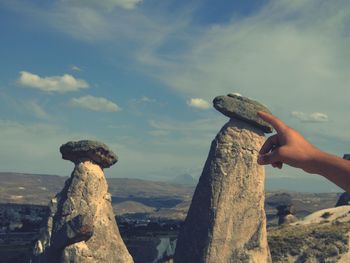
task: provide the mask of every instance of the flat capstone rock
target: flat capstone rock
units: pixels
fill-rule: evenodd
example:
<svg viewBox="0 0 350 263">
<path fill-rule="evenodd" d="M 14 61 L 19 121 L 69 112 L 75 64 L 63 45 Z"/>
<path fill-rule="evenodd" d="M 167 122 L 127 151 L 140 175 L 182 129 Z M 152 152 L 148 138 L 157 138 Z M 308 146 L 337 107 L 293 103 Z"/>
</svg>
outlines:
<svg viewBox="0 0 350 263">
<path fill-rule="evenodd" d="M 213 104 L 214 108 L 226 116 L 230 118 L 234 118 L 242 120 L 249 123 L 254 126 L 260 128 L 263 132 L 268 133 L 272 133 L 273 129 L 271 125 L 260 118 L 257 114 L 258 111 L 264 111 L 262 112 L 272 113 L 265 106 L 258 102 L 242 96 L 234 94 L 229 94 L 226 96 L 218 96 L 213 100 Z"/>
<path fill-rule="evenodd" d="M 343 159 L 350 160 L 350 154 L 344 154 Z"/>
<path fill-rule="evenodd" d="M 109 147 L 105 144 L 97 141 L 87 140 L 82 140 L 80 141 L 71 141 L 64 144 L 60 147 L 60 151 L 63 159 L 71 161 L 76 164 L 82 161 L 87 160 L 92 161 L 97 164 L 102 168 L 107 168 L 111 166 L 116 163 L 118 159 L 115 153 L 109 149 Z"/>
</svg>

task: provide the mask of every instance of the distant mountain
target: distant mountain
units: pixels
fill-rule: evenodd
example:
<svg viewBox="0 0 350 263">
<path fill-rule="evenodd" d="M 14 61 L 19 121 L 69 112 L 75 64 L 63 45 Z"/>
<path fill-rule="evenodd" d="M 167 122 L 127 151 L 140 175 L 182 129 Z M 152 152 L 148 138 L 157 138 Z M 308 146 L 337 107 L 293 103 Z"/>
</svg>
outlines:
<svg viewBox="0 0 350 263">
<path fill-rule="evenodd" d="M 198 180 L 197 180 L 192 176 L 189 174 L 182 174 L 177 176 L 172 180 L 169 182 L 182 185 L 192 186 L 195 186 L 197 184 Z"/>
<path fill-rule="evenodd" d="M 107 178 L 109 186 L 109 191 L 112 196 L 112 203 L 115 213 L 119 215 L 138 213 L 143 213 L 151 216 L 156 213 L 156 217 L 161 217 L 179 219 L 184 219 L 195 187 L 163 182 L 148 181 L 140 179 L 118 178 Z M 6 173 L 2 172 L 0 175 L 0 203 L 32 204 L 41 205 L 47 205 L 50 199 L 63 188 L 65 180 L 69 177 L 64 177 L 52 175 L 39 175 L 19 173 Z"/>
<path fill-rule="evenodd" d="M 109 186 L 109 190 L 112 195 L 123 198 L 138 198 L 140 197 L 145 198 L 150 197 L 154 198 L 159 197 L 184 198 L 191 198 L 194 190 L 194 187 L 175 184 L 172 182 L 159 182 L 139 179 L 123 178 L 107 178 Z"/>
<path fill-rule="evenodd" d="M 176 181 L 187 182 L 181 184 L 173 182 L 158 182 L 139 179 L 119 178 L 107 178 L 109 186 L 109 190 L 112 196 L 112 204 L 117 215 L 136 213 L 144 213 L 151 217 L 156 217 L 178 219 L 184 219 L 191 201 L 192 195 L 195 189 L 194 184 L 190 185 L 188 183 L 195 181 L 190 175 L 181 175 Z M 0 173 L 0 203 L 32 204 L 41 205 L 47 205 L 50 199 L 63 188 L 65 180 L 69 178 L 53 175 L 39 175 L 19 173 Z M 266 192 L 266 211 L 269 221 L 274 224 L 274 220 L 276 220 L 276 206 L 291 202 L 295 207 L 299 218 L 318 210 L 330 207 L 334 207 L 338 198 L 339 194 L 335 193 L 324 193 L 320 194 L 312 193 L 303 193 L 279 191 L 280 192 Z"/>
<path fill-rule="evenodd" d="M 49 200 L 59 191 L 61 190 L 63 186 L 65 181 L 68 177 L 63 177 L 55 175 L 46 175 L 26 174 L 22 173 L 0 172 L 0 199 L 1 203 L 33 204 L 40 205 L 47 205 Z"/>
<path fill-rule="evenodd" d="M 69 178 L 55 175 L 42 175 L 4 172 L 0 172 L 0 200 L 3 204 L 4 202 L 15 203 L 19 203 L 42 204 L 46 205 L 51 197 L 52 197 L 63 188 L 65 181 Z M 193 187 L 189 187 L 178 185 L 173 183 L 149 181 L 140 179 L 118 178 L 107 178 L 109 186 L 109 190 L 112 196 L 123 199 L 144 198 L 158 198 L 162 197 L 167 198 L 187 199 L 192 197 Z"/>
</svg>

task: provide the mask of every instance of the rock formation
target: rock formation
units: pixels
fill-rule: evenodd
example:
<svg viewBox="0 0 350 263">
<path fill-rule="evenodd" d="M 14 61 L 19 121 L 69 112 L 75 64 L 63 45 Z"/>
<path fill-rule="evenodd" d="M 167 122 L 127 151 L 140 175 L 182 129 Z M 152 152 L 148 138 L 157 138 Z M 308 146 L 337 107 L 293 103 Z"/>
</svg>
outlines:
<svg viewBox="0 0 350 263">
<path fill-rule="evenodd" d="M 276 207 L 277 211 L 277 215 L 279 219 L 278 222 L 279 225 L 294 223 L 294 222 L 298 221 L 298 219 L 295 215 L 296 211 L 293 205 L 291 204 L 287 205 L 281 205 Z"/>
<path fill-rule="evenodd" d="M 174 263 L 185 263 L 254 262 L 258 263 L 271 261 L 266 236 L 266 221 L 264 207 L 264 168 L 257 163 L 258 152 L 264 141 L 264 132 L 271 132 L 273 128 L 256 116 L 256 110 L 268 111 L 266 107 L 255 101 L 231 94 L 227 96 L 221 96 L 214 99 L 214 107 L 227 116 L 232 117 L 223 127 L 212 142 L 210 151 L 201 176 L 197 185 L 187 217 L 180 232 L 174 257 Z"/>
<path fill-rule="evenodd" d="M 262 111 L 269 112 L 269 110 L 263 105 L 256 101 L 240 96 L 233 94 L 229 94 L 226 96 L 219 96 L 215 98 L 213 102 L 215 109 L 216 109 L 227 117 L 242 120 L 255 126 L 262 130 L 266 133 L 271 133 L 273 129 L 271 125 L 267 123 L 257 116 L 257 111 Z"/>
<path fill-rule="evenodd" d="M 347 205 L 350 205 L 350 196 L 347 192 L 343 192 L 339 197 L 337 202 L 335 206 L 336 207 Z"/>
<path fill-rule="evenodd" d="M 42 230 L 40 238 L 35 245 L 32 262 L 48 262 L 52 263 L 59 262 L 76 262 L 89 263 L 102 262 L 131 263 L 133 260 L 122 240 L 116 223 L 111 204 L 111 197 L 108 191 L 108 186 L 102 168 L 106 168 L 116 163 L 117 159 L 116 155 L 104 144 L 93 141 L 80 141 L 76 142 L 69 142 L 61 146 L 60 150 L 62 154 L 62 159 L 70 160 L 76 164 L 70 178 L 66 182 L 63 190 L 54 197 L 49 205 L 50 210 L 46 226 Z"/>
<path fill-rule="evenodd" d="M 350 194 L 346 192 L 343 192 L 340 196 L 335 206 L 337 207 L 339 206 L 350 205 Z M 343 159 L 348 160 L 350 160 L 350 154 L 344 154 Z"/>
<path fill-rule="evenodd" d="M 329 262 L 346 263 L 350 262 L 349 238 L 350 236 L 350 206 L 340 206 L 342 207 L 330 208 L 317 211 L 294 223 L 286 225 L 282 228 L 271 228 L 268 233 L 269 243 L 272 259 L 274 263 L 319 262 Z"/>
</svg>

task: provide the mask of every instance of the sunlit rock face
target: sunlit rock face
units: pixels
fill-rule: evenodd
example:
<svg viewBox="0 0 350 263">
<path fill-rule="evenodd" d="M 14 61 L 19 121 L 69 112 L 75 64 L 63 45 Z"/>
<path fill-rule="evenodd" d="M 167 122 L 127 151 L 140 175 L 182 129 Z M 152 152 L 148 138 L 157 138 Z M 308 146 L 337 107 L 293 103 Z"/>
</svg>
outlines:
<svg viewBox="0 0 350 263">
<path fill-rule="evenodd" d="M 70 177 L 66 182 L 63 190 L 52 199 L 50 205 L 50 214 L 47 221 L 46 227 L 42 229 L 41 237 L 36 243 L 32 262 L 82 262 L 86 263 L 99 262 L 104 262 L 131 263 L 133 261 L 121 237 L 117 226 L 115 220 L 111 203 L 111 197 L 108 191 L 108 186 L 101 166 L 108 167 L 117 161 L 115 154 L 110 151 L 106 145 L 97 142 L 85 141 L 79 142 L 69 142 L 61 147 L 61 152 L 64 158 L 75 162 L 75 167 Z M 98 156 L 93 157 L 96 151 Z M 77 155 L 73 154 L 76 152 L 80 153 Z M 93 144 L 93 148 L 88 146 Z"/>
<path fill-rule="evenodd" d="M 195 192 L 192 201 L 186 220 L 180 232 L 174 258 L 175 263 L 203 262 L 207 263 L 230 262 L 271 262 L 266 233 L 266 221 L 264 207 L 264 168 L 257 164 L 258 153 L 264 141 L 264 130 L 259 126 L 245 120 L 236 118 L 232 118 L 220 131 L 212 142 L 209 154 Z"/>
</svg>

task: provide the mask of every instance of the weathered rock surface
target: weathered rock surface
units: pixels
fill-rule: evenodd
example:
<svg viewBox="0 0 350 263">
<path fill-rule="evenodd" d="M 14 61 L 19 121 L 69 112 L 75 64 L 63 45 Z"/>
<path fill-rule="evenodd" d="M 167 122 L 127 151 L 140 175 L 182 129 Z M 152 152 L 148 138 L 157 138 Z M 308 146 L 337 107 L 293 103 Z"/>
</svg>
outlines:
<svg viewBox="0 0 350 263">
<path fill-rule="evenodd" d="M 262 111 L 270 113 L 270 112 L 265 106 L 258 102 L 238 95 L 233 94 L 229 94 L 226 96 L 218 96 L 213 100 L 213 104 L 215 108 L 226 116 L 232 118 L 240 119 L 253 125 L 261 129 L 266 133 L 271 133 L 273 130 L 272 126 L 257 116 L 257 111 Z"/>
<path fill-rule="evenodd" d="M 262 129 L 244 121 L 232 118 L 221 130 L 212 143 L 210 151 L 201 176 L 193 197 L 187 217 L 179 235 L 174 258 L 174 263 L 203 263 L 254 262 L 258 263 L 271 261 L 266 236 L 266 221 L 264 207 L 264 168 L 256 163 L 258 152 L 265 139 Z"/>
<path fill-rule="evenodd" d="M 281 205 L 276 208 L 278 210 L 277 215 L 279 219 L 278 222 L 279 225 L 294 223 L 294 222 L 298 221 L 298 218 L 295 216 L 296 210 L 292 204 L 288 204 L 290 205 Z"/>
<path fill-rule="evenodd" d="M 350 195 L 346 192 L 345 192 L 341 194 L 335 206 L 337 207 L 339 206 L 350 205 Z"/>
<path fill-rule="evenodd" d="M 71 161 L 76 164 L 80 162 L 85 160 L 89 160 L 97 164 L 103 168 L 107 168 L 111 166 L 117 162 L 117 156 L 109 149 L 107 145 L 97 141 L 85 140 L 75 142 L 71 141 L 65 144 L 60 147 L 60 151 L 63 159 Z"/>
<path fill-rule="evenodd" d="M 339 206 L 350 205 L 350 194 L 346 192 L 343 192 L 340 196 L 335 206 L 337 207 Z M 344 154 L 343 159 L 348 160 L 350 160 L 350 154 Z"/>
<path fill-rule="evenodd" d="M 83 143 L 69 143 L 68 151 L 70 160 L 75 160 L 76 164 L 71 176 L 66 182 L 63 190 L 54 197 L 49 205 L 50 211 L 46 226 L 42 229 L 41 238 L 35 243 L 33 262 L 70 262 L 92 263 L 99 262 L 104 263 L 111 262 L 122 263 L 126 262 L 131 263 L 133 261 L 122 240 L 116 223 L 111 203 L 111 197 L 108 191 L 108 186 L 103 172 L 101 167 L 97 165 L 95 160 L 100 158 L 102 151 L 97 147 L 90 151 L 86 145 L 92 145 Z M 84 145 L 83 150 L 74 151 L 74 145 L 80 147 Z M 82 159 L 78 160 L 83 152 L 89 153 Z M 63 152 L 61 147 L 62 154 L 67 158 L 67 147 Z M 73 156 L 75 152 L 78 152 L 78 157 Z M 108 152 L 110 156 L 116 155 L 111 152 Z M 93 145 L 104 145 L 93 142 Z M 87 160 L 87 156 L 95 161 Z M 95 151 L 96 156 L 92 156 Z"/>
</svg>

